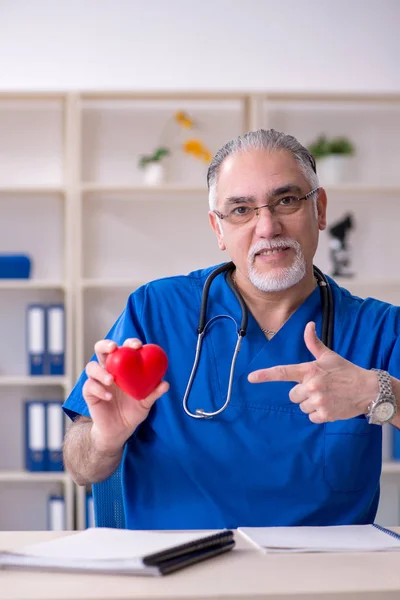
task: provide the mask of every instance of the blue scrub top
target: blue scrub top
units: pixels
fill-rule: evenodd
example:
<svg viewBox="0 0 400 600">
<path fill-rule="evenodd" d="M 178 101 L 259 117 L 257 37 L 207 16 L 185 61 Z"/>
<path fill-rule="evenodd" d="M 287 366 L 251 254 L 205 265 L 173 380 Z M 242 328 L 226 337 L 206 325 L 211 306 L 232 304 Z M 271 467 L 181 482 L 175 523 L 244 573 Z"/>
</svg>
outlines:
<svg viewBox="0 0 400 600">
<path fill-rule="evenodd" d="M 322 319 L 320 291 L 317 287 L 269 342 L 250 312 L 248 329 L 237 360 L 230 405 L 223 413 L 212 419 L 192 419 L 182 409 L 182 401 L 194 360 L 202 288 L 213 267 L 181 276 L 162 279 L 147 284 L 130 295 L 125 309 L 107 336 L 121 345 L 126 338 L 137 337 L 144 343 L 157 343 L 167 352 L 170 364 L 165 378 L 170 384 L 170 390 L 155 403 L 148 417 L 127 442 L 122 465 L 123 488 L 127 527 L 134 529 L 172 529 L 235 528 L 239 526 L 277 526 L 363 524 L 373 522 L 378 507 L 382 436 L 382 427 L 368 424 L 365 416 L 322 424 L 313 424 L 287 396 L 294 383 L 280 382 L 250 384 L 246 378 L 251 371 L 272 366 L 315 360 L 304 344 L 303 332 L 308 321 L 314 320 L 320 336 Z M 373 299 L 363 300 L 353 296 L 330 279 L 334 300 L 334 351 L 363 368 L 382 368 L 399 378 L 399 345 L 400 309 Z M 236 326 L 230 319 L 220 318 L 213 322 L 205 336 L 199 366 L 188 403 L 192 413 L 198 408 L 213 412 L 225 403 L 231 359 L 237 338 Z M 226 274 L 220 274 L 210 288 L 207 316 L 230 315 L 240 325 L 241 311 L 236 298 L 226 282 Z M 87 376 L 83 372 L 63 407 L 70 418 L 89 413 L 81 391 Z"/>
</svg>

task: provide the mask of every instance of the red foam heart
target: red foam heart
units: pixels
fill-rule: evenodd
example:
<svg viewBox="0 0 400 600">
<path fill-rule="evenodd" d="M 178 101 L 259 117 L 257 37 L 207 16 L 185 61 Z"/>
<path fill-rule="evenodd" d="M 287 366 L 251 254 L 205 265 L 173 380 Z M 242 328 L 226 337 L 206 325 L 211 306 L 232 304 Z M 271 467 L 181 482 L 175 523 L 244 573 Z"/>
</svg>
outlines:
<svg viewBox="0 0 400 600">
<path fill-rule="evenodd" d="M 140 400 L 144 399 L 151 394 L 161 381 L 167 370 L 168 364 L 168 359 L 164 350 L 159 346 L 155 344 L 147 344 L 138 349 L 134 349 L 130 347 L 119 347 L 107 357 L 105 366 L 108 372 L 113 375 L 115 381 L 118 387 L 136 400 Z"/>
</svg>

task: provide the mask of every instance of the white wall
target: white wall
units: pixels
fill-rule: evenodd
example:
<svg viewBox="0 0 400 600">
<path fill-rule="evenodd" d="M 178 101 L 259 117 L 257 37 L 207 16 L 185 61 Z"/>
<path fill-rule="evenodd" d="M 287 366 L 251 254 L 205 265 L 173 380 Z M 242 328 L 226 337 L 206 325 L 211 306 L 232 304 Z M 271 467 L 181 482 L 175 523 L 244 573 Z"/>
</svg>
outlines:
<svg viewBox="0 0 400 600">
<path fill-rule="evenodd" d="M 193 89 L 254 89 L 360 91 L 400 91 L 400 34 L 400 0 L 16 0 L 0 0 L 0 90 L 42 89 Z"/>
</svg>

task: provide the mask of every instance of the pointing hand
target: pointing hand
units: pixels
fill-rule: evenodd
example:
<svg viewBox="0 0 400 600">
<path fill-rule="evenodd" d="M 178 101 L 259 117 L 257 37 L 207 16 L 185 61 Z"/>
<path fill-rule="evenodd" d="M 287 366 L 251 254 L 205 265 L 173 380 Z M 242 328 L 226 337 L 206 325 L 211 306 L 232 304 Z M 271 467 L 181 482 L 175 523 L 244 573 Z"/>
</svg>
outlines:
<svg viewBox="0 0 400 600">
<path fill-rule="evenodd" d="M 272 381 L 285 381 L 298 383 L 290 391 L 289 396 L 291 401 L 298 404 L 303 412 L 309 415 L 310 421 L 319 424 L 329 421 L 348 419 L 366 413 L 370 402 L 378 395 L 378 381 L 376 373 L 360 367 L 343 358 L 325 346 L 317 336 L 314 323 L 309 321 L 304 332 L 304 340 L 307 348 L 312 353 L 316 360 L 298 364 L 276 366 L 251 372 L 248 377 L 250 383 L 262 383 Z"/>
</svg>

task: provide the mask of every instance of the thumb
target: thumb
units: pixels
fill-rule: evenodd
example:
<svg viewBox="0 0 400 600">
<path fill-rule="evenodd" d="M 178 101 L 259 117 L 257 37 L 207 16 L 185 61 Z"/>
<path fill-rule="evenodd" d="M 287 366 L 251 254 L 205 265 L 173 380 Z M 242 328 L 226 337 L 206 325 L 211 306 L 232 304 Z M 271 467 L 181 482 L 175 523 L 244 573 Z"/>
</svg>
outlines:
<svg viewBox="0 0 400 600">
<path fill-rule="evenodd" d="M 307 323 L 304 333 L 304 340 L 307 348 L 313 355 L 317 360 L 321 358 L 325 353 L 329 353 L 330 351 L 318 337 L 316 331 L 315 323 L 311 321 Z"/>
</svg>

